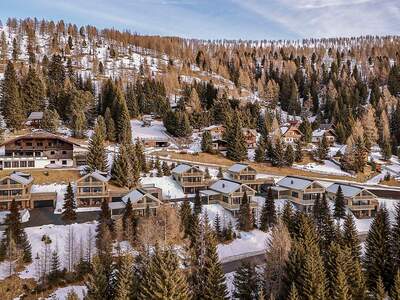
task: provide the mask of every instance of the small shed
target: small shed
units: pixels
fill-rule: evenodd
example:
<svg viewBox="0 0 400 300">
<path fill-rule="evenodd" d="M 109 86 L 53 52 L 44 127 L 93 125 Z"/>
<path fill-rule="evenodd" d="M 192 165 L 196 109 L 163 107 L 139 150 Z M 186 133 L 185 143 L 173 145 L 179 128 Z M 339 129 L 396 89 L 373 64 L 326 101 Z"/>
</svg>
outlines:
<svg viewBox="0 0 400 300">
<path fill-rule="evenodd" d="M 40 127 L 41 124 L 43 119 L 43 112 L 31 112 L 29 116 L 28 117 L 26 124 L 27 126 L 31 126 L 36 128 Z"/>
</svg>

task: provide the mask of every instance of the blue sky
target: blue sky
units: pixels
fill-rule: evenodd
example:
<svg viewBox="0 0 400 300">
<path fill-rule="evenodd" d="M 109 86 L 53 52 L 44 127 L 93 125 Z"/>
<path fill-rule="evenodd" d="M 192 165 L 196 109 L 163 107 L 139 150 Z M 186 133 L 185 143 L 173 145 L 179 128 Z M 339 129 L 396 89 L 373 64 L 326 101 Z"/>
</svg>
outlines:
<svg viewBox="0 0 400 300">
<path fill-rule="evenodd" d="M 56 20 L 62 19 L 80 25 L 92 24 L 101 27 L 112 27 L 134 31 L 145 34 L 173 35 L 207 39 L 225 38 L 232 39 L 296 39 L 310 37 L 356 36 L 369 34 L 376 35 L 400 34 L 400 0 L 106 0 L 0 0 L 0 19 L 4 22 L 9 15 L 17 18 L 34 17 Z"/>
</svg>

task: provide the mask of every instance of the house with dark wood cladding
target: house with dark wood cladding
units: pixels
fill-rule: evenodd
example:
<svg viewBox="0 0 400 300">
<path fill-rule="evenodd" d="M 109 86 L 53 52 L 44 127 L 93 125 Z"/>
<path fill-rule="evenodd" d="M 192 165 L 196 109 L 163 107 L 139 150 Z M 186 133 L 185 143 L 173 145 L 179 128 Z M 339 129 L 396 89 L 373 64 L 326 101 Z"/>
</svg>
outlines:
<svg viewBox="0 0 400 300">
<path fill-rule="evenodd" d="M 200 190 L 208 188 L 209 181 L 205 177 L 205 172 L 200 169 L 199 167 L 186 164 L 180 164 L 174 168 L 171 172 L 174 179 L 182 188 L 184 193 L 193 194 Z"/>
<path fill-rule="evenodd" d="M 68 139 L 45 131 L 36 131 L 28 134 L 16 137 L 0 144 L 0 169 L 23 169 L 36 168 L 59 167 L 73 167 L 77 165 L 81 165 L 85 161 L 80 158 L 84 156 L 87 150 L 82 148 L 79 144 Z"/>
</svg>

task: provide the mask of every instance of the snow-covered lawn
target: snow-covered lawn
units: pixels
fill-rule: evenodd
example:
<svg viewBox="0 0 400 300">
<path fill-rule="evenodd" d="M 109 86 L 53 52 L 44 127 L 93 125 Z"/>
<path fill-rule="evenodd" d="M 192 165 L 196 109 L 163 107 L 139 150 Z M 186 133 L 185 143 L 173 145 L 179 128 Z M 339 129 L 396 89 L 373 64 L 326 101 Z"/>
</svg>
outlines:
<svg viewBox="0 0 400 300">
<path fill-rule="evenodd" d="M 153 184 L 157 187 L 162 189 L 163 197 L 163 198 L 168 199 L 184 198 L 185 196 L 182 189 L 176 181 L 170 176 L 164 176 L 162 177 L 142 177 L 140 182 L 143 184 Z"/>
<path fill-rule="evenodd" d="M 299 169 L 316 172 L 319 173 L 335 175 L 344 176 L 350 176 L 352 175 L 340 169 L 341 168 L 329 160 L 325 160 L 324 159 L 323 164 L 311 163 L 304 165 L 295 164 L 294 163 L 293 168 Z"/>
<path fill-rule="evenodd" d="M 131 120 L 131 125 L 133 141 L 134 140 L 138 138 L 143 139 L 150 139 L 154 138 L 154 139 L 158 138 L 167 139 L 168 135 L 166 134 L 166 130 L 162 122 L 161 121 L 153 120 L 151 126 L 147 127 L 142 127 L 142 121 L 138 120 Z"/>
<path fill-rule="evenodd" d="M 69 286 L 61 288 L 59 288 L 50 295 L 46 300 L 51 300 L 56 299 L 61 300 L 65 300 L 69 292 L 72 290 L 77 294 L 79 299 L 82 300 L 87 290 L 86 286 L 74 285 L 73 286 Z"/>
<path fill-rule="evenodd" d="M 43 242 L 41 240 L 44 234 L 45 235 L 49 236 L 52 241 L 50 245 L 51 251 L 57 250 L 60 258 L 61 267 L 66 267 L 66 247 L 70 228 L 73 233 L 74 241 L 74 248 L 77 256 L 79 255 L 80 249 L 86 249 L 88 241 L 89 231 L 95 236 L 96 221 L 91 223 L 65 225 L 47 225 L 36 227 L 29 227 L 25 229 L 26 232 L 32 247 L 32 255 L 33 261 L 31 264 L 27 265 L 25 269 L 18 274 L 22 278 L 38 278 L 38 263 L 35 262 L 37 255 L 41 256 L 44 250 Z M 3 279 L 9 275 L 7 262 L 0 263 L 0 279 Z"/>
</svg>

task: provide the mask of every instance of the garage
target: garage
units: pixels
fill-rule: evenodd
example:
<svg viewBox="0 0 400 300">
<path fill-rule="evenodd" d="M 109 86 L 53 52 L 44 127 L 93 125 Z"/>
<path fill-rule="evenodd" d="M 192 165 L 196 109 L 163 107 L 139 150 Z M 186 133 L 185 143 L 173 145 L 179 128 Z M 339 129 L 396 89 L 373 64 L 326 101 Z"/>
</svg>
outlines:
<svg viewBox="0 0 400 300">
<path fill-rule="evenodd" d="M 34 203 L 34 208 L 53 207 L 53 200 L 36 200 Z"/>
</svg>

